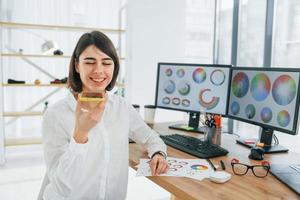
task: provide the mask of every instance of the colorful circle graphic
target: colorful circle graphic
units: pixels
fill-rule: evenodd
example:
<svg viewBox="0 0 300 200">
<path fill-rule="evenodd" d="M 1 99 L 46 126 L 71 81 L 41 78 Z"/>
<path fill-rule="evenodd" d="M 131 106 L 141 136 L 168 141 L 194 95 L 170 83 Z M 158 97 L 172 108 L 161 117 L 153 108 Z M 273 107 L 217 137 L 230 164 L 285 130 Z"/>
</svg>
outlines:
<svg viewBox="0 0 300 200">
<path fill-rule="evenodd" d="M 169 94 L 173 93 L 174 92 L 176 88 L 175 83 L 171 80 L 167 81 L 164 83 L 164 91 Z"/>
<path fill-rule="evenodd" d="M 283 110 L 279 112 L 277 116 L 277 121 L 280 126 L 284 127 L 288 126 L 288 125 L 290 122 L 290 114 L 287 112 L 289 111 Z"/>
<path fill-rule="evenodd" d="M 185 74 L 185 70 L 181 68 L 177 70 L 176 73 L 179 78 L 182 78 Z"/>
<path fill-rule="evenodd" d="M 272 94 L 274 99 L 277 104 L 282 105 L 287 105 L 295 98 L 296 94 L 296 83 L 294 79 L 288 75 L 282 75 L 278 77 L 273 84 Z"/>
<path fill-rule="evenodd" d="M 212 90 L 210 89 L 204 89 L 200 91 L 199 96 L 199 104 L 205 108 L 209 110 L 215 108 L 218 104 L 220 100 L 220 97 L 214 97 L 216 96 L 211 97 L 211 99 L 212 100 L 208 101 L 203 98 L 204 97 L 204 93 L 209 92 Z"/>
<path fill-rule="evenodd" d="M 173 72 L 172 69 L 169 68 L 165 70 L 166 77 L 167 76 L 169 77 L 172 76 Z"/>
<path fill-rule="evenodd" d="M 205 81 L 206 77 L 206 73 L 204 69 L 202 68 L 196 68 L 198 69 L 194 70 L 192 75 L 193 79 L 196 83 L 201 83 Z"/>
<path fill-rule="evenodd" d="M 212 72 L 210 76 L 210 80 L 212 83 L 213 84 L 218 86 L 223 84 L 225 82 L 225 78 L 226 78 L 225 74 L 222 70 L 218 69 L 217 69 L 213 71 Z"/>
<path fill-rule="evenodd" d="M 190 105 L 190 100 L 186 99 L 183 99 L 182 101 L 182 105 L 185 107 L 189 107 Z"/>
<path fill-rule="evenodd" d="M 265 99 L 266 99 L 270 92 L 271 88 L 271 83 L 268 77 L 268 76 L 263 73 L 259 73 L 253 77 L 251 81 L 251 85 L 250 90 L 252 95 L 254 99 L 258 101 L 262 101 Z"/>
<path fill-rule="evenodd" d="M 172 102 L 174 105 L 179 105 L 180 103 L 180 99 L 178 98 L 174 98 L 173 97 Z"/>
<path fill-rule="evenodd" d="M 250 119 L 251 119 L 255 116 L 256 112 L 256 110 L 254 106 L 255 105 L 249 104 L 248 104 L 245 109 L 245 113 L 247 118 Z"/>
<path fill-rule="evenodd" d="M 237 97 L 241 98 L 241 97 L 245 96 L 248 91 L 249 87 L 249 80 L 248 76 L 244 73 L 242 72 L 238 72 L 234 77 L 232 83 L 232 88 L 233 94 Z"/>
<path fill-rule="evenodd" d="M 192 165 L 191 168 L 195 170 L 206 170 L 209 168 L 207 166 L 203 165 L 195 164 L 197 165 Z"/>
<path fill-rule="evenodd" d="M 178 86 L 178 91 L 181 95 L 185 96 L 189 94 L 191 88 L 190 84 L 186 81 L 181 81 Z"/>
<path fill-rule="evenodd" d="M 240 110 L 240 107 L 239 103 L 238 103 L 234 101 L 231 105 L 230 107 L 231 111 L 234 115 L 237 115 L 238 114 Z"/>
<path fill-rule="evenodd" d="M 263 122 L 267 123 L 270 122 L 273 116 L 272 111 L 269 107 L 264 107 L 261 111 L 260 116 Z"/>
<path fill-rule="evenodd" d="M 170 99 L 169 97 L 165 97 L 162 99 L 162 103 L 165 104 L 169 104 L 171 100 Z"/>
</svg>

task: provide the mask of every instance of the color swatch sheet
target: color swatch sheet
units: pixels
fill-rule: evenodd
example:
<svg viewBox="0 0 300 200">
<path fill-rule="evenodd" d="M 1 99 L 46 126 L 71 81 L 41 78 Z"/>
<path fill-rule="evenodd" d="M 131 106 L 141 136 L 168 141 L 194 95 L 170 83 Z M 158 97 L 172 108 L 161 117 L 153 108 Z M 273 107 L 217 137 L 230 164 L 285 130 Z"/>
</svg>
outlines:
<svg viewBox="0 0 300 200">
<path fill-rule="evenodd" d="M 210 176 L 210 174 L 214 172 L 212 168 L 209 164 L 205 159 L 180 159 L 171 157 L 167 157 L 167 161 L 170 167 L 168 172 L 164 174 L 160 174 L 159 176 L 164 176 L 185 177 L 192 178 L 194 179 L 201 180 Z M 136 176 L 152 176 L 151 171 L 149 164 L 150 159 L 140 159 L 140 164 L 139 164 Z"/>
</svg>

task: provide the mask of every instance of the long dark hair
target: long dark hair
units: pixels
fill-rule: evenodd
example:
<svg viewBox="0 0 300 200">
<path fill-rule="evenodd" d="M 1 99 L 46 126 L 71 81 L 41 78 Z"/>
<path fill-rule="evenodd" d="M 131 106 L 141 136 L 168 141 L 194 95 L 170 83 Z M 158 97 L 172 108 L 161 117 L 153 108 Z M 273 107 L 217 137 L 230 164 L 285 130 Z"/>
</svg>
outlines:
<svg viewBox="0 0 300 200">
<path fill-rule="evenodd" d="M 83 34 L 78 41 L 72 55 L 69 68 L 68 87 L 74 92 L 81 92 L 82 90 L 82 82 L 80 78 L 80 74 L 76 71 L 75 66 L 77 65 L 75 64 L 79 62 L 79 57 L 84 50 L 90 45 L 94 45 L 100 50 L 107 55 L 113 60 L 114 64 L 114 68 L 113 77 L 106 89 L 108 91 L 112 90 L 116 82 L 120 67 L 119 60 L 116 50 L 112 42 L 106 35 L 101 32 L 97 31 L 91 31 L 93 32 Z"/>
</svg>

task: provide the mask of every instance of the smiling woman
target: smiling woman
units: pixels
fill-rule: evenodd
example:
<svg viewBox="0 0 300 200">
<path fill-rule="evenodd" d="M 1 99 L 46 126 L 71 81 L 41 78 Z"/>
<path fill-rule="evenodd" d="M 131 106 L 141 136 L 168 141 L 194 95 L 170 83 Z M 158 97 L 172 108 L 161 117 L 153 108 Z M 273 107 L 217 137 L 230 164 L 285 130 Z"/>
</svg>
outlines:
<svg viewBox="0 0 300 200">
<path fill-rule="evenodd" d="M 100 78 L 99 74 L 100 74 L 99 70 L 104 70 L 104 65 L 106 74 L 106 78 L 110 78 L 107 85 L 104 89 L 109 91 L 113 89 L 118 75 L 120 66 L 118 57 L 115 48 L 110 40 L 107 36 L 100 32 L 95 31 L 93 32 L 82 35 L 77 44 L 72 55 L 70 64 L 69 73 L 69 87 L 75 92 L 81 92 L 83 89 L 83 85 L 82 81 L 86 81 L 90 80 L 95 82 L 99 82 L 103 81 L 103 77 Z M 91 89 L 90 87 L 85 89 Z M 105 84 L 103 82 L 102 86 Z M 83 78 L 83 80 L 80 79 Z"/>
<path fill-rule="evenodd" d="M 90 33 L 85 33 L 79 40 L 71 58 L 69 73 L 68 84 L 71 91 L 67 97 L 48 108 L 44 115 L 43 122 L 43 140 L 48 181 L 45 185 L 43 199 L 70 199 L 74 200 L 81 199 L 125 199 L 127 189 L 128 167 L 128 137 L 139 143 L 145 145 L 151 158 L 150 167 L 154 176 L 165 172 L 169 169 L 166 159 L 166 146 L 157 134 L 147 126 L 137 111 L 128 103 L 122 97 L 108 93 L 114 87 L 119 70 L 119 60 L 115 49 L 109 38 L 101 32 L 94 31 Z M 102 91 L 101 101 L 90 101 L 93 95 L 83 99 L 86 93 L 98 93 Z"/>
</svg>

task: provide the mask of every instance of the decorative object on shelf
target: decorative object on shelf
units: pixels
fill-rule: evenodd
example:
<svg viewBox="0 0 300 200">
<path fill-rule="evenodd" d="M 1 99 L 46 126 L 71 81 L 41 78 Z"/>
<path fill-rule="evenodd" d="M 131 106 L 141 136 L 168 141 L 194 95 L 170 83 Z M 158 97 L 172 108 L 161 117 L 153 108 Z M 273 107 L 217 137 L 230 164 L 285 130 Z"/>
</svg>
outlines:
<svg viewBox="0 0 300 200">
<path fill-rule="evenodd" d="M 56 79 L 52 81 L 50 81 L 50 84 L 61 84 L 61 80 L 60 79 Z"/>
<path fill-rule="evenodd" d="M 60 79 L 61 83 L 67 83 L 68 78 L 66 77 L 62 79 Z"/>
<path fill-rule="evenodd" d="M 56 42 L 49 40 L 45 40 L 44 38 L 45 42 L 42 44 L 41 49 L 43 53 L 43 55 L 54 55 L 54 52 L 58 50 L 59 50 L 58 46 Z"/>
<path fill-rule="evenodd" d="M 20 80 L 8 79 L 7 83 L 10 84 L 25 84 L 25 81 Z"/>
<path fill-rule="evenodd" d="M 67 83 L 67 77 L 60 79 L 55 79 L 52 81 L 49 82 L 52 84 L 58 84 Z"/>
<path fill-rule="evenodd" d="M 38 79 L 35 79 L 34 84 L 36 85 L 40 85 L 41 83 L 42 82 Z"/>
<path fill-rule="evenodd" d="M 59 49 L 58 49 L 54 51 L 53 54 L 54 55 L 63 55 L 63 51 L 62 51 Z"/>
</svg>

